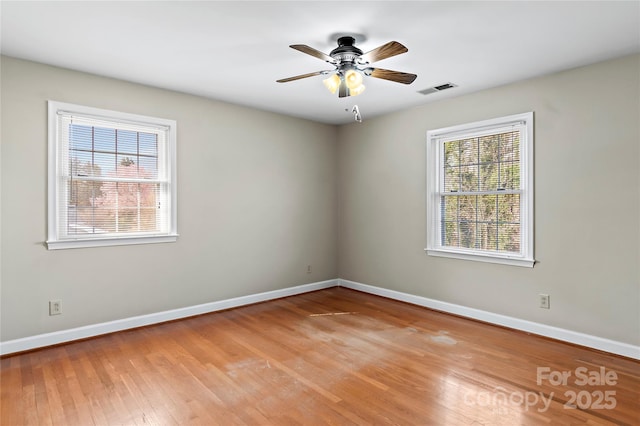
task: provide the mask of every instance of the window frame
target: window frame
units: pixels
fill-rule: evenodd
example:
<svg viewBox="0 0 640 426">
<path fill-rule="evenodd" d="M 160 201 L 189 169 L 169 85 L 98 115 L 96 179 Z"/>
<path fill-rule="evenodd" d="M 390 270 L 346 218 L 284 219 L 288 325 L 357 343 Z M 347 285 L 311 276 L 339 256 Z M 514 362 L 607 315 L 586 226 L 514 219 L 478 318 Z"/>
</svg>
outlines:
<svg viewBox="0 0 640 426">
<path fill-rule="evenodd" d="M 534 166 L 533 162 L 534 130 L 533 112 L 512 115 L 442 128 L 427 131 L 426 148 L 427 181 L 426 218 L 426 238 L 427 246 L 425 250 L 427 255 L 527 267 L 533 267 L 535 263 L 534 252 Z M 502 252 L 446 246 L 441 244 L 441 183 L 443 170 L 442 163 L 442 147 L 445 142 L 496 133 L 500 130 L 520 123 L 525 127 L 521 132 L 520 149 L 520 187 L 518 191 L 520 195 L 520 253 Z"/>
<path fill-rule="evenodd" d="M 178 236 L 177 227 L 176 137 L 177 131 L 177 122 L 173 120 L 97 108 L 50 100 L 47 102 L 48 112 L 48 186 L 47 235 L 46 246 L 48 250 L 109 246 L 175 242 Z M 69 140 L 65 140 L 61 135 L 61 116 L 74 115 L 81 118 L 113 123 L 115 129 L 119 125 L 123 127 L 130 126 L 150 129 L 164 133 L 164 143 L 158 145 L 158 156 L 163 158 L 163 183 L 167 188 L 164 192 L 167 202 L 162 214 L 168 215 L 164 232 L 148 233 L 143 232 L 130 234 L 110 235 L 97 234 L 67 235 L 61 229 L 67 222 L 65 210 L 59 207 L 66 199 L 66 174 L 68 166 L 62 165 L 69 150 Z"/>
</svg>

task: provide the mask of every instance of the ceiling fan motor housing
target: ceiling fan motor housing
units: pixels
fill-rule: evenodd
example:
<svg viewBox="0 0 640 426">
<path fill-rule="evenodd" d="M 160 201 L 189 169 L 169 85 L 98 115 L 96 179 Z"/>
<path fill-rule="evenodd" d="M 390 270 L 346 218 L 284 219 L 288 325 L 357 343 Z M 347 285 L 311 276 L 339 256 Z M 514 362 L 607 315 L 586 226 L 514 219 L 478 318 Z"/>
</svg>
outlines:
<svg viewBox="0 0 640 426">
<path fill-rule="evenodd" d="M 354 46 L 355 38 L 348 36 L 343 36 L 338 39 L 338 47 L 334 49 L 330 52 L 330 56 L 340 64 L 343 63 L 353 63 L 363 54 L 362 50 Z"/>
</svg>

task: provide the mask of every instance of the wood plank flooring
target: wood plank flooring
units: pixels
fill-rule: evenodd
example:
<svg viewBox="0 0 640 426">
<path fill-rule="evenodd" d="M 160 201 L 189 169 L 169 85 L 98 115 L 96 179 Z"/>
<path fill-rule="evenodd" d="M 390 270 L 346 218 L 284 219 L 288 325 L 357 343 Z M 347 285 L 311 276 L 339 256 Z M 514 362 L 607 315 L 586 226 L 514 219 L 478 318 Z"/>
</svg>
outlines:
<svg viewBox="0 0 640 426">
<path fill-rule="evenodd" d="M 0 422 L 3 426 L 26 425 L 498 425 L 640 425 L 640 362 L 433 311 L 427 309 L 342 288 L 324 290 L 30 352 L 1 358 L 1 405 Z"/>
</svg>

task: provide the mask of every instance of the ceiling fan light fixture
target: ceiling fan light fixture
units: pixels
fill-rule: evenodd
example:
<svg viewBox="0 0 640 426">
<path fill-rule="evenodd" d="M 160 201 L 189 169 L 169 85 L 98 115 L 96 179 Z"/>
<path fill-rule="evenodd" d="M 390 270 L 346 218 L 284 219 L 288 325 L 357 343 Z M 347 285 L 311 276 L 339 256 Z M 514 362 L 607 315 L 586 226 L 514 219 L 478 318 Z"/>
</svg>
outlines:
<svg viewBox="0 0 640 426">
<path fill-rule="evenodd" d="M 336 74 L 332 74 L 329 78 L 323 80 L 323 83 L 332 94 L 335 94 L 340 85 L 341 81 L 340 77 Z"/>
<path fill-rule="evenodd" d="M 350 69 L 346 71 L 344 77 L 346 86 L 349 90 L 349 96 L 356 96 L 364 92 L 365 88 L 366 87 L 362 84 L 363 80 L 363 74 L 355 69 Z"/>
<path fill-rule="evenodd" d="M 363 79 L 363 77 L 361 73 L 353 69 L 349 69 L 345 74 L 345 79 L 347 86 L 350 90 L 353 90 L 357 88 L 362 85 Z"/>
<path fill-rule="evenodd" d="M 349 89 L 349 95 L 352 96 L 356 96 L 364 92 L 365 88 L 366 88 L 364 85 L 360 84 L 360 85 L 352 89 Z"/>
</svg>

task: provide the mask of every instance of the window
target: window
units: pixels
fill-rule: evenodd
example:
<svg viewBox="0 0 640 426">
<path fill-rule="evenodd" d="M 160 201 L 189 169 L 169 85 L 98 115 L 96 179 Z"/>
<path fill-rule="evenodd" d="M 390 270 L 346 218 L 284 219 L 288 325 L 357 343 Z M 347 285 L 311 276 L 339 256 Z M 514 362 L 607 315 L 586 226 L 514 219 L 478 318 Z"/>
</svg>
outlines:
<svg viewBox="0 0 640 426">
<path fill-rule="evenodd" d="M 432 255 L 532 267 L 534 263 L 533 252 L 533 112 L 435 130 L 427 131 L 427 254 Z"/>
<path fill-rule="evenodd" d="M 129 114 L 58 102 L 48 101 L 49 128 L 48 249 L 58 249 L 112 245 L 137 244 L 175 241 L 177 237 L 176 221 L 176 166 L 175 155 L 176 121 Z"/>
</svg>

